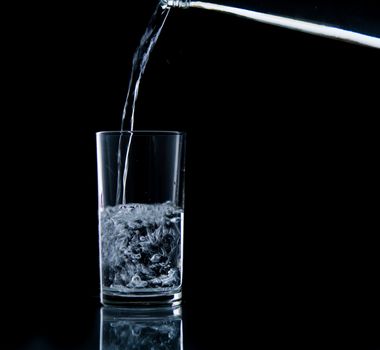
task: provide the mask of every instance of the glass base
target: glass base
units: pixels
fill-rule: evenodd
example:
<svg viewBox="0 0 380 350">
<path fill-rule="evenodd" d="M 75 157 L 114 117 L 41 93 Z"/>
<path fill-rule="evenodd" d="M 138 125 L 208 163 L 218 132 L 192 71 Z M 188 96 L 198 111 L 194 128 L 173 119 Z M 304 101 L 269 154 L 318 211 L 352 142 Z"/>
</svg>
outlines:
<svg viewBox="0 0 380 350">
<path fill-rule="evenodd" d="M 165 306 L 176 306 L 180 305 L 182 297 L 182 291 L 172 293 L 160 294 L 142 293 L 136 294 L 129 294 L 106 291 L 103 291 L 101 295 L 101 303 L 105 306 L 153 306 L 158 305 Z"/>
</svg>

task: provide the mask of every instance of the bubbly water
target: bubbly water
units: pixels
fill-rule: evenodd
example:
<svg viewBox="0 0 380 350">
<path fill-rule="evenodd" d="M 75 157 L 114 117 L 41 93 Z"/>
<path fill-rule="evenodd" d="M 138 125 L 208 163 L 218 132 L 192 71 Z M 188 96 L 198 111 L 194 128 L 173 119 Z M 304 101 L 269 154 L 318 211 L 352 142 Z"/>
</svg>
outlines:
<svg viewBox="0 0 380 350">
<path fill-rule="evenodd" d="M 183 211 L 168 202 L 163 204 L 134 204 L 120 205 L 103 209 L 100 214 L 101 251 L 102 261 L 103 287 L 114 292 L 137 292 L 142 290 L 158 292 L 163 291 L 171 291 L 179 287 L 181 283 L 181 235 L 183 224 Z"/>
</svg>

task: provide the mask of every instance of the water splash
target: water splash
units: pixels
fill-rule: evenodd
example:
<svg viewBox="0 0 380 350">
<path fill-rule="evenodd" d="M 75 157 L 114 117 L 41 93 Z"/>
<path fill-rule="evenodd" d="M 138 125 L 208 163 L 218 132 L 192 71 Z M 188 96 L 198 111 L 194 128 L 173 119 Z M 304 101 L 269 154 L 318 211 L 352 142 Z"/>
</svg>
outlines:
<svg viewBox="0 0 380 350">
<path fill-rule="evenodd" d="M 181 275 L 181 240 L 183 221 L 183 211 L 168 201 L 167 203 L 151 205 L 145 204 L 130 204 L 104 208 L 100 215 L 101 251 L 103 266 L 103 281 L 105 290 L 112 292 L 128 293 L 140 290 L 162 291 L 171 290 L 180 287 Z"/>
</svg>

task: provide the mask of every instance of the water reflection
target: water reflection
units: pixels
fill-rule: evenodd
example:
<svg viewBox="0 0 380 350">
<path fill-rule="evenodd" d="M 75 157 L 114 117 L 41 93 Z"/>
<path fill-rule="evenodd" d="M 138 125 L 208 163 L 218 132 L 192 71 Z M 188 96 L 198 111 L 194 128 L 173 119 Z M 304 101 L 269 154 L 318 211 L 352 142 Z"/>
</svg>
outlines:
<svg viewBox="0 0 380 350">
<path fill-rule="evenodd" d="M 183 350 L 182 311 L 181 307 L 173 308 L 164 308 L 127 309 L 103 307 L 101 311 L 100 350 L 149 350 L 153 349 L 166 350 Z"/>
</svg>

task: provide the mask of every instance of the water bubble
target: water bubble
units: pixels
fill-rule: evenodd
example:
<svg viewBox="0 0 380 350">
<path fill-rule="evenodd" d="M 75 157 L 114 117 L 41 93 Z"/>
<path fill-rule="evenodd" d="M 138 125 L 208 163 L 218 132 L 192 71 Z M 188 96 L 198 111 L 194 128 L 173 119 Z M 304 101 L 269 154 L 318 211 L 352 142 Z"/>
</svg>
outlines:
<svg viewBox="0 0 380 350">
<path fill-rule="evenodd" d="M 145 204 L 127 204 L 114 207 L 108 207 L 101 211 L 100 216 L 101 248 L 103 275 L 103 284 L 108 287 L 127 292 L 131 290 L 148 288 L 159 289 L 179 288 L 181 267 L 179 264 L 181 251 L 180 247 L 181 241 L 181 227 L 182 211 L 169 202 L 151 205 Z"/>
</svg>

